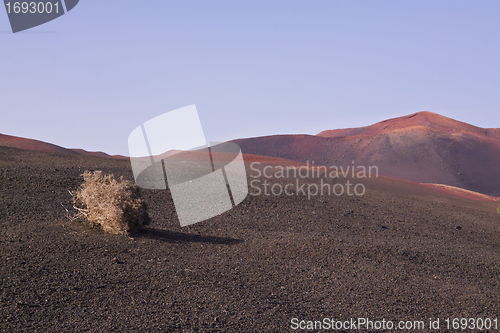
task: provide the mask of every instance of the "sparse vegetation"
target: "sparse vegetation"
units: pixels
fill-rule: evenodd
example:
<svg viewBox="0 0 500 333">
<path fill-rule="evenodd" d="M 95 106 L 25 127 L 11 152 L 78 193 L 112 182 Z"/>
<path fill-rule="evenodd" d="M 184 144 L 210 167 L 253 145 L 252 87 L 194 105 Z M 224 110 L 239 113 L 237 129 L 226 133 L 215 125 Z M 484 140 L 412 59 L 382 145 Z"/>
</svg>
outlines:
<svg viewBox="0 0 500 333">
<path fill-rule="evenodd" d="M 108 233 L 124 235 L 130 231 L 144 226 L 148 224 L 150 219 L 144 202 L 140 195 L 138 187 L 129 183 L 128 181 L 124 181 L 122 176 L 118 182 L 113 175 L 103 175 L 102 171 L 94 171 L 96 172 L 85 171 L 83 175 L 84 182 L 77 191 L 71 193 L 73 200 L 73 206 L 78 212 L 75 217 L 85 218 L 94 225 L 98 226 Z"/>
</svg>

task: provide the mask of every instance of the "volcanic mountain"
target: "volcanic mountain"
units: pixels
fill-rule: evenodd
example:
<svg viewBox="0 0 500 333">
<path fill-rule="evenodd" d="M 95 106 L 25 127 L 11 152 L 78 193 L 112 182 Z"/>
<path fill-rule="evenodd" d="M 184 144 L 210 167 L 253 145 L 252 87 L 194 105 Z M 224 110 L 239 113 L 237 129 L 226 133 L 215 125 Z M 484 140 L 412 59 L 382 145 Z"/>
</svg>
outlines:
<svg viewBox="0 0 500 333">
<path fill-rule="evenodd" d="M 330 130 L 324 131 L 316 135 L 280 135 L 234 140 L 242 149 L 246 162 L 257 161 L 267 163 L 266 156 L 276 160 L 273 164 L 291 165 L 292 161 L 328 166 L 348 167 L 353 165 L 374 166 L 378 167 L 379 174 L 418 183 L 441 184 L 484 194 L 494 197 L 500 197 L 500 173 L 498 172 L 500 164 L 500 129 L 496 128 L 485 129 L 477 127 L 429 112 L 420 112 L 407 116 L 386 120 L 367 127 Z M 53 153 L 61 153 L 127 159 L 127 157 L 118 155 L 111 156 L 102 152 L 90 152 L 80 149 L 68 149 L 41 141 L 0 134 L 0 146 L 11 147 Z M 432 191 L 452 191 L 442 186 L 434 186 Z M 368 186 L 379 190 L 388 186 L 379 186 L 383 182 Z M 392 185 L 386 191 L 399 193 Z"/>
<path fill-rule="evenodd" d="M 429 112 L 419 112 L 410 115 L 383 121 L 367 127 L 331 130 L 324 131 L 316 135 L 277 135 L 236 140 L 232 141 L 239 145 L 244 153 L 276 157 L 328 166 L 348 166 L 352 165 L 377 166 L 380 174 L 420 183 L 431 183 L 448 185 L 493 196 L 500 197 L 500 128 L 481 128 Z"/>
</svg>

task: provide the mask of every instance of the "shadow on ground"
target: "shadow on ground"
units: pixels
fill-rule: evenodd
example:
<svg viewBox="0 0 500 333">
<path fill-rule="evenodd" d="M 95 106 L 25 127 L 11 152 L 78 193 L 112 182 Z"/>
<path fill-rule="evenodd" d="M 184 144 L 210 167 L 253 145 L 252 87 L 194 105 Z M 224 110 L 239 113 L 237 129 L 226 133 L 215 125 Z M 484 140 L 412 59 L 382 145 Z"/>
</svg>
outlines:
<svg viewBox="0 0 500 333">
<path fill-rule="evenodd" d="M 151 228 L 146 229 L 138 230 L 130 234 L 131 237 L 138 238 L 145 238 L 158 240 L 171 243 L 189 243 L 194 242 L 215 244 L 232 245 L 238 244 L 243 242 L 245 240 L 239 239 L 230 238 L 211 236 L 206 236 L 195 234 L 186 233 L 178 232 L 174 232 L 166 230 Z"/>
</svg>

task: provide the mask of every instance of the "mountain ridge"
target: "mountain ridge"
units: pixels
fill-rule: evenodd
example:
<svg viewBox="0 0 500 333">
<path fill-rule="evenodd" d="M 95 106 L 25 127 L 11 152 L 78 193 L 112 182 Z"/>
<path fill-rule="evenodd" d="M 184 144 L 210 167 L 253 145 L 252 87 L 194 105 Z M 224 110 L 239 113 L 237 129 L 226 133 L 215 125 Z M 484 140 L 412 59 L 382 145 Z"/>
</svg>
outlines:
<svg viewBox="0 0 500 333">
<path fill-rule="evenodd" d="M 429 112 L 418 112 L 410 115 L 390 119 L 368 126 L 358 128 L 322 131 L 316 135 L 278 135 L 232 140 L 239 145 L 244 153 L 284 158 L 304 162 L 309 161 L 319 165 L 332 166 L 347 166 L 352 164 L 378 167 L 381 174 L 420 183 L 443 184 L 496 197 L 500 195 L 500 129 L 496 128 L 485 129 Z"/>
<path fill-rule="evenodd" d="M 104 152 L 98 151 L 87 151 L 83 149 L 73 148 L 66 148 L 39 140 L 25 138 L 3 134 L 0 133 L 0 146 L 12 147 L 21 149 L 38 151 L 56 153 L 73 154 L 91 156 L 107 158 L 124 159 L 129 157 L 119 155 L 110 155 Z"/>
<path fill-rule="evenodd" d="M 231 140 L 240 146 L 245 157 L 256 155 L 295 161 L 302 163 L 309 161 L 318 165 L 331 166 L 347 166 L 354 165 L 377 166 L 381 175 L 392 177 L 417 183 L 438 184 L 459 188 L 494 197 L 500 197 L 500 128 L 481 128 L 427 111 L 423 111 L 404 116 L 385 120 L 366 127 L 329 130 L 322 131 L 316 135 L 275 135 Z M 120 155 L 109 155 L 103 152 L 89 152 L 82 149 L 69 149 L 41 141 L 0 134 L 0 146 L 5 146 L 31 150 L 92 156 L 120 159 L 129 159 Z"/>
<path fill-rule="evenodd" d="M 456 133 L 463 133 L 475 135 L 496 140 L 500 140 L 500 128 L 483 128 L 479 127 L 434 113 L 427 111 L 421 111 L 410 115 L 384 120 L 372 125 L 361 127 L 329 130 L 325 130 L 317 134 L 317 136 L 335 138 L 333 137 L 360 136 L 369 136 L 376 135 L 393 131 L 422 127 L 423 128 L 435 129 L 443 132 Z"/>
</svg>

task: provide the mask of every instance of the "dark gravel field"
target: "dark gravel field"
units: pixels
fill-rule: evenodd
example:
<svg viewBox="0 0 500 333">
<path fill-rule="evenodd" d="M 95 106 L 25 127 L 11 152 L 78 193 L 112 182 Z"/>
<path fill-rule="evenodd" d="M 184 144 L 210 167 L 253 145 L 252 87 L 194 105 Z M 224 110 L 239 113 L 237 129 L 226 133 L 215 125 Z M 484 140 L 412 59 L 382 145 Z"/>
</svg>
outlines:
<svg viewBox="0 0 500 333">
<path fill-rule="evenodd" d="M 141 190 L 148 205 L 152 222 L 147 228 L 128 237 L 111 235 L 68 218 L 66 210 L 72 211 L 70 191 L 75 190 L 84 179 L 80 176 L 85 170 L 99 170 L 132 180 L 129 161 L 37 152 L 0 147 L 0 330 L 4 332 L 294 332 L 294 322 L 341 320 L 364 318 L 374 321 L 423 321 L 426 327 L 409 331 L 429 332 L 429 318 L 440 319 L 440 332 L 446 332 L 446 318 L 500 318 L 500 214 L 421 199 L 369 191 L 362 197 L 319 196 L 309 199 L 303 196 L 249 196 L 236 208 L 204 222 L 181 228 L 168 191 Z"/>
</svg>

